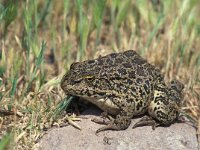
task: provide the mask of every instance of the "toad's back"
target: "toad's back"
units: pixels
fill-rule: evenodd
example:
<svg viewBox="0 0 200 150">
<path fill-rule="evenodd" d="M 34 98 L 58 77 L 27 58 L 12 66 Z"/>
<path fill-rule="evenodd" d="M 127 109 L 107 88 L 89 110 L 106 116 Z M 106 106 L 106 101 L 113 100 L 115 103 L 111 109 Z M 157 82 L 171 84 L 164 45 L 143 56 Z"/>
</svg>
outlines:
<svg viewBox="0 0 200 150">
<path fill-rule="evenodd" d="M 154 78 L 155 76 L 158 72 L 159 71 L 155 69 L 155 67 L 150 64 L 144 59 L 140 56 L 134 51 L 133 50 L 129 50 L 122 53 L 113 53 L 109 55 L 92 60 L 89 60 L 72 64 L 70 71 L 74 70 L 74 72 L 78 73 L 83 75 L 94 74 L 99 77 L 104 77 L 106 76 L 107 78 L 111 77 L 128 78 L 132 78 L 134 79 L 139 77 L 142 78 Z"/>
</svg>

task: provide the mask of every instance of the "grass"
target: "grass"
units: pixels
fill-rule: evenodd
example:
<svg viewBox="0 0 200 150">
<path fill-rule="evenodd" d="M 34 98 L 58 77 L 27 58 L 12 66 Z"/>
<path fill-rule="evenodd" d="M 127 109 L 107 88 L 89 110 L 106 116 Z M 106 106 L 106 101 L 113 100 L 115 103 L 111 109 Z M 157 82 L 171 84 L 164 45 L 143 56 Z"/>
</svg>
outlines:
<svg viewBox="0 0 200 150">
<path fill-rule="evenodd" d="M 65 0 L 58 3 L 52 0 L 27 0 L 23 1 L 3 0 L 0 3 L 0 134 L 2 138 L 0 145 L 0 149 L 10 148 L 14 146 L 15 149 L 35 149 L 34 145 L 45 129 L 50 127 L 62 117 L 54 114 L 60 113 L 69 103 L 59 85 L 61 77 L 69 68 L 72 62 L 79 61 L 104 55 L 111 52 L 117 52 L 128 49 L 134 49 L 149 61 L 159 67 L 165 76 L 166 81 L 170 81 L 174 78 L 181 80 L 185 85 L 183 105 L 182 109 L 194 123 L 198 130 L 199 135 L 200 123 L 199 117 L 200 111 L 199 107 L 200 97 L 200 19 L 199 14 L 200 12 L 200 4 L 198 0 L 187 0 L 179 1 L 167 0 L 163 1 L 155 0 L 127 0 L 121 1 L 117 0 L 111 1 L 112 0 L 87 1 L 79 0 L 73 1 Z"/>
</svg>

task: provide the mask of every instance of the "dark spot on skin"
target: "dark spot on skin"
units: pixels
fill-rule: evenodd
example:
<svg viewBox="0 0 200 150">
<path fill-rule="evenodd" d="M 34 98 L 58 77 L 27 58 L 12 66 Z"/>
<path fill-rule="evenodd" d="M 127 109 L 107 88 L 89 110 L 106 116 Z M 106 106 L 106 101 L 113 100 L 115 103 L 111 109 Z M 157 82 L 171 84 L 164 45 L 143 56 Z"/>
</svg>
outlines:
<svg viewBox="0 0 200 150">
<path fill-rule="evenodd" d="M 116 84 L 117 89 L 120 89 L 121 87 L 121 85 L 120 84 Z"/>
<path fill-rule="evenodd" d="M 136 81 L 138 84 L 142 84 L 143 82 L 144 81 L 140 78 L 137 78 Z"/>
<path fill-rule="evenodd" d="M 135 87 L 131 87 L 131 90 L 135 93 L 136 92 L 136 88 Z"/>
<path fill-rule="evenodd" d="M 162 101 L 164 105 L 169 105 L 169 100 L 166 100 L 166 99 Z"/>
<path fill-rule="evenodd" d="M 100 76 L 106 76 L 106 72 L 102 71 L 100 71 Z"/>
<path fill-rule="evenodd" d="M 134 100 L 129 98 L 127 99 L 127 103 L 134 103 Z"/>
<path fill-rule="evenodd" d="M 126 69 L 121 68 L 119 69 L 118 70 L 119 74 L 124 75 L 126 75 L 127 74 Z"/>
<path fill-rule="evenodd" d="M 89 95 L 89 97 L 93 95 L 93 93 L 92 95 L 89 91 L 87 94 L 88 97 Z"/>
<path fill-rule="evenodd" d="M 122 65 L 126 68 L 132 68 L 132 65 L 129 63 L 123 63 Z"/>
<path fill-rule="evenodd" d="M 80 62 L 75 62 L 71 64 L 70 69 L 76 68 L 79 63 Z M 76 67 L 75 68 L 75 66 L 76 66 Z"/>
<path fill-rule="evenodd" d="M 140 95 L 141 93 L 142 95 L 142 91 L 143 92 L 141 88 L 139 90 Z"/>
<path fill-rule="evenodd" d="M 95 63 L 95 60 L 90 60 L 89 59 L 88 64 L 92 64 Z"/>
<path fill-rule="evenodd" d="M 132 50 L 127 50 L 129 51 L 124 52 L 124 55 L 128 57 L 132 57 L 136 55 L 137 53 L 136 52 Z"/>
<path fill-rule="evenodd" d="M 146 67 L 146 69 L 150 76 L 151 75 L 152 77 L 154 70 L 152 67 Z M 152 73 L 152 71 L 153 71 L 153 72 Z"/>
<path fill-rule="evenodd" d="M 112 60 L 114 59 L 107 59 L 106 62 L 107 65 L 112 66 L 114 61 Z"/>
<path fill-rule="evenodd" d="M 135 57 L 132 61 L 133 64 L 138 64 L 143 65 L 141 64 L 147 63 L 144 59 L 139 56 Z"/>
<path fill-rule="evenodd" d="M 99 92 L 97 93 L 101 96 L 104 96 L 106 94 L 103 92 Z"/>
<path fill-rule="evenodd" d="M 135 71 L 130 71 L 129 74 L 129 78 L 135 78 L 136 76 L 136 75 Z"/>
<path fill-rule="evenodd" d="M 93 98 L 97 98 L 99 96 L 95 95 L 92 95 Z"/>
<path fill-rule="evenodd" d="M 142 112 L 146 112 L 147 108 L 148 107 L 143 107 L 141 111 Z"/>
<path fill-rule="evenodd" d="M 149 88 L 150 84 L 149 80 L 145 80 L 145 84 L 147 88 L 148 86 Z"/>
<path fill-rule="evenodd" d="M 133 81 L 129 79 L 127 81 L 128 85 L 132 85 L 133 83 Z"/>
<path fill-rule="evenodd" d="M 138 112 L 142 107 L 142 103 L 143 104 L 141 100 L 138 104 L 137 102 L 136 110 L 137 109 Z"/>
<path fill-rule="evenodd" d="M 141 67 L 137 67 L 137 70 L 136 71 L 139 76 L 146 76 L 143 68 Z"/>
<path fill-rule="evenodd" d="M 110 54 L 111 59 L 112 58 L 115 58 L 117 55 L 117 53 L 114 53 Z"/>
<path fill-rule="evenodd" d="M 169 107 L 169 109 L 172 113 L 173 112 L 175 111 L 173 107 Z"/>
<path fill-rule="evenodd" d="M 119 74 L 115 72 L 114 75 L 114 77 L 118 77 L 119 75 Z"/>
<path fill-rule="evenodd" d="M 145 92 L 143 91 L 142 93 L 142 97 L 145 98 L 147 97 L 145 96 L 147 96 Z"/>
<path fill-rule="evenodd" d="M 99 80 L 95 80 L 95 84 L 93 85 L 97 85 L 98 88 L 100 84 L 101 85 Z"/>
<path fill-rule="evenodd" d="M 155 89 L 162 92 L 166 93 L 166 87 L 156 86 L 155 85 Z"/>
<path fill-rule="evenodd" d="M 72 80 L 70 81 L 72 85 L 74 84 L 78 84 L 83 80 Z"/>
<path fill-rule="evenodd" d="M 150 91 L 150 86 L 149 88 L 145 83 L 144 87 L 144 91 L 145 90 L 148 95 Z"/>
<path fill-rule="evenodd" d="M 100 66 L 102 66 L 104 64 L 104 60 L 102 59 L 98 59 L 97 65 L 98 64 Z"/>
<path fill-rule="evenodd" d="M 151 82 L 153 81 L 153 78 L 151 78 L 147 79 Z"/>
<path fill-rule="evenodd" d="M 125 88 L 123 92 L 126 93 L 127 93 L 128 89 L 126 87 L 126 90 Z"/>
<path fill-rule="evenodd" d="M 153 111 L 155 112 L 157 109 L 157 107 L 155 107 Z"/>
<path fill-rule="evenodd" d="M 115 60 L 116 63 L 123 63 L 123 59 L 121 57 L 117 57 Z"/>
<path fill-rule="evenodd" d="M 160 101 L 162 102 L 164 98 L 165 97 L 160 96 L 159 97 L 155 97 L 154 103 L 155 102 L 156 104 L 159 100 Z"/>
</svg>

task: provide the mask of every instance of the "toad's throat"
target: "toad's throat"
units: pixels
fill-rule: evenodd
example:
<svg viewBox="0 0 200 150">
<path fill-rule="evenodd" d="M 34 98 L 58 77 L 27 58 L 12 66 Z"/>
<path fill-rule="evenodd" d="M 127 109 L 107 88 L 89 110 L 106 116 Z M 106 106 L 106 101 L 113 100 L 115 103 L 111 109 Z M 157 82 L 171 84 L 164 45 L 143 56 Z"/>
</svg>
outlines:
<svg viewBox="0 0 200 150">
<path fill-rule="evenodd" d="M 98 107 L 105 112 L 109 113 L 110 114 L 115 115 L 119 114 L 120 110 L 118 106 L 113 103 L 112 100 L 108 99 L 109 98 L 103 99 L 105 98 L 101 98 L 97 99 L 99 98 L 87 97 L 82 96 L 80 97 L 87 100 Z"/>
</svg>

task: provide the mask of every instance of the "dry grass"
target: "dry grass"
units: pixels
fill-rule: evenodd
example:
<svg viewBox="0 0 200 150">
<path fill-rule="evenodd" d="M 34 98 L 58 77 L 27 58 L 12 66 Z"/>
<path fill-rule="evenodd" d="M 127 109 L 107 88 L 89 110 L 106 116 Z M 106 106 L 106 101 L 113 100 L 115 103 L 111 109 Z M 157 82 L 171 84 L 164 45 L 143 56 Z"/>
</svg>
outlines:
<svg viewBox="0 0 200 150">
<path fill-rule="evenodd" d="M 34 0 L 18 1 L 8 0 L 0 1 L 0 109 L 0 131 L 2 138 L 0 145 L 0 149 L 4 149 L 9 144 L 16 149 L 32 149 L 39 136 L 43 133 L 43 130 L 56 124 L 61 116 L 55 114 L 62 111 L 67 105 L 67 100 L 63 101 L 65 96 L 59 85 L 61 77 L 69 67 L 72 62 L 84 60 L 93 57 L 111 52 L 116 52 L 128 49 L 135 49 L 150 62 L 160 68 L 165 75 L 166 81 L 176 78 L 182 81 L 185 85 L 183 106 L 183 110 L 199 130 L 200 128 L 199 110 L 200 94 L 200 17 L 196 14 L 200 13 L 200 4 L 198 0 L 184 1 L 135 0 L 113 1 L 109 0 L 93 1 L 86 1 L 78 0 L 73 2 L 68 0 L 59 3 L 52 0 Z"/>
</svg>

